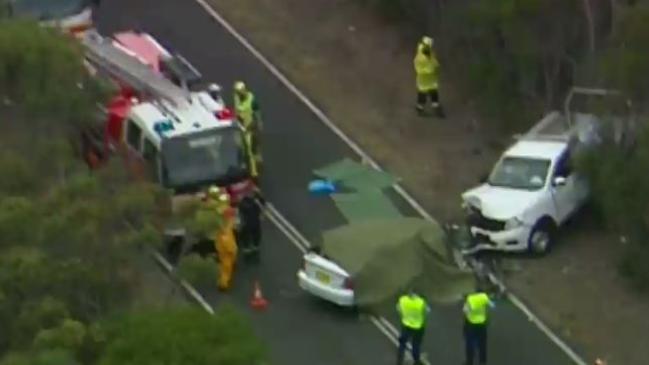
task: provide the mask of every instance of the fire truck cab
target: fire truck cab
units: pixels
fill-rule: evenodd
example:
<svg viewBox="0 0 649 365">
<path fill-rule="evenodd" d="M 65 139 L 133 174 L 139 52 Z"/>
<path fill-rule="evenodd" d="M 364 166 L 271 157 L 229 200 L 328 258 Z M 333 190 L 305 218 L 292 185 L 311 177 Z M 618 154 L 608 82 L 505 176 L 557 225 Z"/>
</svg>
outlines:
<svg viewBox="0 0 649 365">
<path fill-rule="evenodd" d="M 206 185 L 213 184 L 227 186 L 247 177 L 247 164 L 239 128 L 230 120 L 220 120 L 206 110 L 199 108 L 174 109 L 170 108 L 166 109 L 149 102 L 133 104 L 125 119 L 120 121 L 123 127 L 122 141 L 128 149 L 129 153 L 142 158 L 146 164 L 149 173 L 165 187 L 181 191 L 194 190 Z"/>
<path fill-rule="evenodd" d="M 176 72 L 176 84 L 163 75 L 161 65 L 151 61 L 156 59 L 154 52 L 139 55 L 133 41 L 139 42 L 141 53 L 144 39 L 151 45 L 158 45 L 151 37 L 134 38 L 124 37 L 109 39 L 94 33 L 83 39 L 88 65 L 94 73 L 106 76 L 120 85 L 120 93 L 113 98 L 105 109 L 105 121 L 103 129 L 103 146 L 98 155 L 106 156 L 117 150 L 125 151 L 129 162 L 135 161 L 144 166 L 149 175 L 165 187 L 180 193 L 192 192 L 213 184 L 226 187 L 239 185 L 250 180 L 250 160 L 243 142 L 241 128 L 219 96 L 205 90 L 191 91 L 187 86 L 194 81 L 181 72 Z M 161 46 L 156 52 L 164 57 L 157 59 L 171 59 Z M 200 77 L 198 73 L 187 63 L 184 70 Z"/>
</svg>

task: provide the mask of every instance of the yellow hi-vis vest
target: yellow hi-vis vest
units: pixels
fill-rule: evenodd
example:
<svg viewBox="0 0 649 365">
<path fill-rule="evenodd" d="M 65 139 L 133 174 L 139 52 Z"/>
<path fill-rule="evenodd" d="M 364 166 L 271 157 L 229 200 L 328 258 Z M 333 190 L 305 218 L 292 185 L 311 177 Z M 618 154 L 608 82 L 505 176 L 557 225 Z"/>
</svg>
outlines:
<svg viewBox="0 0 649 365">
<path fill-rule="evenodd" d="M 408 295 L 404 295 L 399 300 L 399 305 L 402 322 L 403 325 L 409 328 L 416 329 L 422 328 L 425 322 L 426 305 L 424 300 L 418 296 L 412 297 Z"/>
<path fill-rule="evenodd" d="M 252 92 L 248 91 L 245 98 L 240 98 L 236 92 L 234 96 L 234 101 L 236 114 L 245 129 L 249 130 L 252 126 L 254 114 L 253 106 L 254 104 L 254 95 Z"/>
<path fill-rule="evenodd" d="M 474 324 L 484 324 L 487 320 L 487 312 L 490 300 L 487 294 L 483 293 L 475 293 L 467 296 L 466 301 L 466 306 L 468 307 L 468 311 L 466 314 L 466 318 L 469 323 Z"/>
<path fill-rule="evenodd" d="M 257 178 L 259 175 L 259 168 L 257 164 L 258 160 L 253 148 L 253 136 L 251 131 L 247 130 L 243 132 L 244 146 L 246 150 L 246 155 L 248 158 L 248 162 L 250 170 L 250 174 L 253 178 Z"/>
<path fill-rule="evenodd" d="M 418 92 L 427 92 L 438 89 L 438 74 L 439 64 L 434 52 L 432 50 L 431 52 L 430 58 L 422 53 L 423 48 L 420 43 L 418 46 L 416 55 L 413 62 L 416 74 L 416 84 Z"/>
</svg>

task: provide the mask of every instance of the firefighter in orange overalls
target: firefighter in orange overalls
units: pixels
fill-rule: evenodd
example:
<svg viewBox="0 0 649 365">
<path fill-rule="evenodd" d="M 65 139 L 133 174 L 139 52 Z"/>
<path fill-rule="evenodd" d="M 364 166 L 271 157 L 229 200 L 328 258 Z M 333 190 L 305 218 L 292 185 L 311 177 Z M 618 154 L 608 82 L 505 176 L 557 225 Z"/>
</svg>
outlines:
<svg viewBox="0 0 649 365">
<path fill-rule="evenodd" d="M 215 246 L 219 261 L 219 267 L 218 288 L 223 291 L 227 290 L 230 288 L 238 251 L 237 245 L 234 232 L 235 219 L 236 215 L 234 209 L 230 204 L 229 194 L 223 190 L 219 190 L 217 210 L 221 216 L 222 222 L 219 228 L 215 234 Z"/>
</svg>

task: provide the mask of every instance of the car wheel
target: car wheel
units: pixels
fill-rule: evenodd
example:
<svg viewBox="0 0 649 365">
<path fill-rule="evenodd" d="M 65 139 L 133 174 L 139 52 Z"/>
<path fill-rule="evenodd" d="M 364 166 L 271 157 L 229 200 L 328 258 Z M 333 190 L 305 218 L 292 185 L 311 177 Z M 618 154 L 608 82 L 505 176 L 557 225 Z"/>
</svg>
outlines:
<svg viewBox="0 0 649 365">
<path fill-rule="evenodd" d="M 537 223 L 532 230 L 529 237 L 528 241 L 528 245 L 529 251 L 533 253 L 538 255 L 542 255 L 546 254 L 551 250 L 554 239 L 554 234 L 555 230 L 554 223 L 548 220 L 542 220 Z"/>
</svg>

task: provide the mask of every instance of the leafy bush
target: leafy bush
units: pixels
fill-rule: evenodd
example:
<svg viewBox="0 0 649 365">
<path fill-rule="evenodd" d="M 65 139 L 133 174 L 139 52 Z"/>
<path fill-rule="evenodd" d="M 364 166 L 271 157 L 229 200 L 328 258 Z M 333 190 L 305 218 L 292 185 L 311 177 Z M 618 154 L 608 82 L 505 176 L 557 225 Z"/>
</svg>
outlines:
<svg viewBox="0 0 649 365">
<path fill-rule="evenodd" d="M 505 0 L 496 2 L 490 1 L 461 2 L 444 13 L 440 41 L 445 69 L 468 98 L 473 100 L 479 110 L 489 119 L 503 122 L 505 127 L 520 129 L 520 123 L 530 123 L 534 121 L 532 116 L 542 109 L 552 109 L 560 99 L 561 93 L 568 85 L 567 79 L 572 73 L 571 60 L 579 55 L 580 6 L 576 0 Z"/>
<path fill-rule="evenodd" d="M 54 120 L 61 122 L 58 127 L 65 130 L 69 126 L 89 121 L 96 111 L 96 101 L 105 99 L 108 89 L 99 81 L 90 77 L 82 63 L 83 59 L 81 47 L 55 29 L 40 27 L 33 21 L 0 21 L 0 97 L 11 101 L 22 110 L 32 115 L 47 117 L 50 122 Z"/>
<path fill-rule="evenodd" d="M 632 98 L 636 107 L 642 106 L 646 107 L 649 100 L 649 82 L 646 77 L 639 77 L 639 75 L 647 75 L 649 71 L 649 54 L 646 48 L 647 40 L 649 36 L 649 4 L 645 3 L 626 9 L 616 21 L 615 30 L 608 49 L 603 56 L 600 70 L 606 82 L 615 88 L 624 91 L 626 95 Z"/>
<path fill-rule="evenodd" d="M 583 155 L 577 160 L 577 168 L 588 177 L 591 186 L 594 206 L 602 215 L 604 221 L 608 228 L 625 236 L 631 243 L 631 248 L 624 253 L 624 257 L 620 265 L 621 273 L 630 279 L 639 288 L 646 288 L 649 281 L 649 260 L 649 244 L 646 240 L 649 229 L 649 196 L 646 189 L 649 184 L 649 175 L 645 173 L 645 168 L 649 163 L 649 126 L 643 128 L 633 149 L 629 150 L 608 141 L 602 146 Z"/>
<path fill-rule="evenodd" d="M 218 273 L 216 261 L 210 257 L 203 258 L 198 255 L 189 255 L 184 257 L 183 257 L 179 265 L 178 270 L 180 277 L 186 280 L 193 285 L 199 288 L 206 288 L 215 287 Z"/>
<path fill-rule="evenodd" d="M 599 69 L 602 77 L 610 87 L 622 91 L 624 95 L 632 100 L 633 110 L 630 116 L 624 117 L 637 119 L 641 122 L 629 123 L 633 119 L 624 120 L 625 131 L 627 140 L 616 144 L 609 127 L 603 135 L 605 142 L 603 146 L 583 156 L 578 163 L 578 168 L 588 176 L 593 192 L 594 202 L 609 228 L 628 238 L 630 243 L 619 266 L 620 272 L 632 282 L 638 289 L 649 290 L 649 243 L 646 238 L 649 233 L 649 176 L 646 172 L 646 168 L 649 164 L 649 125 L 643 117 L 636 117 L 646 112 L 649 99 L 649 84 L 646 78 L 637 76 L 649 72 L 649 54 L 646 50 L 646 40 L 649 35 L 649 5 L 640 4 L 621 13 L 614 26 L 615 32 L 601 60 Z M 602 105 L 604 115 L 612 112 L 613 106 Z"/>
<path fill-rule="evenodd" d="M 646 243 L 642 244 L 637 243 L 630 246 L 626 251 L 620 263 L 619 268 L 620 272 L 627 278 L 636 289 L 645 292 L 649 292 L 649 248 Z"/>
<path fill-rule="evenodd" d="M 133 183 L 122 174 L 125 169 L 114 164 L 96 174 L 90 174 L 78 159 L 69 143 L 69 138 L 81 122 L 91 120 L 105 95 L 92 91 L 100 88 L 97 81 L 89 79 L 82 62 L 83 58 L 78 43 L 50 29 L 45 29 L 31 22 L 5 20 L 0 23 L 0 92 L 3 132 L 0 136 L 0 229 L 0 321 L 0 352 L 35 347 L 79 347 L 78 325 L 86 326 L 114 312 L 129 309 L 141 273 L 132 258 L 139 254 L 138 248 L 155 240 L 156 232 L 151 223 L 158 212 L 155 205 L 159 193 L 155 187 L 142 183 Z M 30 355 L 29 362 L 38 360 Z"/>
<path fill-rule="evenodd" d="M 86 327 L 80 322 L 68 319 L 65 319 L 58 327 L 51 328 L 40 330 L 34 339 L 34 348 L 39 349 L 49 349 L 60 348 L 67 349 L 73 352 L 78 352 L 83 344 L 86 336 Z"/>
<path fill-rule="evenodd" d="M 237 312 L 230 308 L 221 308 L 212 316 L 199 309 L 192 307 L 160 311 L 151 311 L 132 314 L 116 321 L 110 325 L 107 348 L 97 365 L 142 365 L 175 364 L 212 365 L 217 364 L 240 365 L 260 364 L 265 358 L 265 351 L 254 335 L 250 324 Z"/>
<path fill-rule="evenodd" d="M 11 353 L 6 356 L 0 361 L 0 365 L 79 365 L 79 362 L 76 361 L 73 354 L 66 350 L 60 349 L 53 349 L 29 353 Z"/>
</svg>

